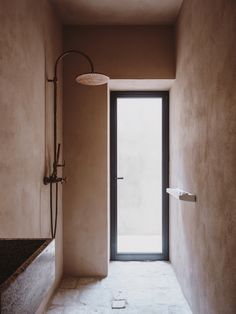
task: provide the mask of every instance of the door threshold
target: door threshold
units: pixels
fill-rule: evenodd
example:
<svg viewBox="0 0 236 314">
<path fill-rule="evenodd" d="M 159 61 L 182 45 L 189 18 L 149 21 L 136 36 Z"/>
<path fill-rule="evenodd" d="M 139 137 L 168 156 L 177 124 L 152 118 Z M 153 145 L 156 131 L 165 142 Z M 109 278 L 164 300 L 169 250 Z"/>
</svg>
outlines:
<svg viewBox="0 0 236 314">
<path fill-rule="evenodd" d="M 163 253 L 144 253 L 146 254 L 140 253 L 129 253 L 131 254 L 125 253 L 117 253 L 114 257 L 113 261 L 155 261 L 164 260 L 168 261 L 169 259 L 169 257 L 164 255 Z"/>
</svg>

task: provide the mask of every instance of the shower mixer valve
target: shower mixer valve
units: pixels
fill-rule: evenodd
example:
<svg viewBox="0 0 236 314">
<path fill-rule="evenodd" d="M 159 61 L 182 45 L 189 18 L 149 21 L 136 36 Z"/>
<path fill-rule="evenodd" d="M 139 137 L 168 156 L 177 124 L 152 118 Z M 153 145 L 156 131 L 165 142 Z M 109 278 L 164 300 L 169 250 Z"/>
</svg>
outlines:
<svg viewBox="0 0 236 314">
<path fill-rule="evenodd" d="M 53 171 L 51 175 L 49 176 L 45 176 L 43 181 L 45 185 L 52 183 L 60 183 L 62 184 L 67 182 L 67 178 L 65 177 L 58 177 L 57 174 L 57 168 L 60 167 L 65 167 L 65 161 L 61 164 L 57 163 L 59 162 L 60 150 L 60 148 L 61 144 L 58 144 L 57 152 L 56 156 L 56 160 L 53 164 Z"/>
<path fill-rule="evenodd" d="M 67 182 L 67 178 L 65 177 L 59 177 L 52 175 L 48 177 L 46 175 L 44 178 L 44 184 L 47 185 L 51 183 L 60 183 L 62 184 Z"/>
</svg>

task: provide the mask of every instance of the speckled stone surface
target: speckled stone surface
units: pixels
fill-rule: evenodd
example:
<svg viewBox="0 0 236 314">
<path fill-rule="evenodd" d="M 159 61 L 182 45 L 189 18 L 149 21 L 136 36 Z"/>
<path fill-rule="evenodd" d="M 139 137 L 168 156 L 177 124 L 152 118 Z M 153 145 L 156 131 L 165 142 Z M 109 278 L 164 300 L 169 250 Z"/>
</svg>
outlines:
<svg viewBox="0 0 236 314">
<path fill-rule="evenodd" d="M 66 277 L 62 280 L 61 284 L 52 301 L 48 309 L 47 314 L 96 314 L 113 314 L 117 313 L 124 314 L 190 314 L 192 313 L 183 295 L 170 263 L 157 261 L 159 262 L 111 262 L 109 268 L 109 276 L 103 279 L 99 278 L 86 278 Z M 126 307 L 122 309 L 112 309 L 112 300 L 125 300 Z"/>
<path fill-rule="evenodd" d="M 2 266 L 1 271 L 1 276 L 2 284 L 0 285 L 1 307 L 1 313 L 6 314 L 20 314 L 18 313 L 30 314 L 35 313 L 45 295 L 55 279 L 55 240 L 51 241 L 50 239 L 39 239 L 41 240 L 32 239 L 20 240 L 0 240 L 1 256 L 0 266 Z M 2 270 L 7 270 L 5 275 Z M 8 279 L 5 278 L 8 273 Z M 9 251 L 5 248 L 9 247 Z M 5 256 L 3 253 L 4 250 Z"/>
<path fill-rule="evenodd" d="M 14 239 L 11 240 L 7 239 L 1 239 L 0 242 L 0 285 L 6 281 L 17 269 L 19 267 L 46 241 L 39 239 L 34 240 L 24 239 L 20 240 Z"/>
</svg>

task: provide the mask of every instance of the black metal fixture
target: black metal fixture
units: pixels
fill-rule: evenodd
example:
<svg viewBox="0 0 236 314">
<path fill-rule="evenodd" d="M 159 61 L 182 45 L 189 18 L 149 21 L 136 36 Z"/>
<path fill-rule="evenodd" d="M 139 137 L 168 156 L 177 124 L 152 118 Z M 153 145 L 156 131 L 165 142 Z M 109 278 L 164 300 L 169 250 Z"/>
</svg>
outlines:
<svg viewBox="0 0 236 314">
<path fill-rule="evenodd" d="M 133 261 L 135 260 L 139 261 L 150 260 L 169 260 L 169 199 L 165 189 L 169 186 L 169 91 L 113 91 L 110 95 L 111 102 L 110 103 L 110 175 L 111 179 L 110 184 L 110 206 L 111 210 L 110 217 L 110 229 L 111 239 L 110 244 L 111 260 Z M 132 99 L 141 98 L 157 98 L 161 99 L 162 113 L 162 147 L 161 151 L 162 159 L 162 252 L 158 253 L 122 253 L 118 251 L 118 244 L 117 225 L 118 216 L 117 187 L 117 180 L 126 179 L 123 177 L 118 177 L 117 171 L 118 155 L 117 123 L 118 115 L 117 115 L 118 99 L 122 98 L 128 98 Z"/>
<path fill-rule="evenodd" d="M 57 100 L 58 66 L 59 62 L 66 56 L 70 54 L 78 54 L 86 58 L 90 66 L 91 72 L 87 73 L 80 74 L 76 79 L 77 82 L 84 85 L 100 85 L 108 83 L 109 77 L 103 74 L 95 72 L 93 63 L 89 56 L 82 52 L 77 50 L 69 50 L 62 53 L 56 60 L 54 68 L 54 75 L 53 79 L 49 79 L 48 82 L 53 83 L 54 91 L 54 151 L 53 166 L 51 174 L 49 176 L 45 176 L 43 181 L 45 185 L 50 185 L 50 205 L 51 227 L 51 237 L 55 239 L 57 226 L 58 206 L 58 184 L 60 183 L 62 184 L 66 182 L 66 177 L 58 177 L 58 167 L 65 167 L 65 161 L 61 164 L 59 163 L 60 157 L 61 144 L 57 140 Z M 55 201 L 55 218 L 53 224 L 53 200 L 52 202 L 53 196 L 53 184 L 56 184 Z"/>
</svg>

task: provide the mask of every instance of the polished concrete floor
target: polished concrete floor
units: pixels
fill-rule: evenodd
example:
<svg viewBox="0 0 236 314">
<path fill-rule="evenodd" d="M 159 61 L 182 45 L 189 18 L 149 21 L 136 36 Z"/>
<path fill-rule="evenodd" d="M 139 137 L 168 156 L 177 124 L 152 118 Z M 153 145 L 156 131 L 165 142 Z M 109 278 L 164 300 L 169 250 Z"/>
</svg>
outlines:
<svg viewBox="0 0 236 314">
<path fill-rule="evenodd" d="M 121 314 L 191 314 L 189 307 L 182 293 L 170 263 L 162 262 L 110 262 L 109 275 L 106 279 L 67 277 L 63 279 L 59 288 L 51 302 L 46 313 L 51 314 L 68 314 L 110 314 L 108 313 Z M 126 308 L 118 309 L 112 309 L 112 305 L 121 306 Z M 112 301 L 122 300 L 119 303 Z"/>
</svg>

